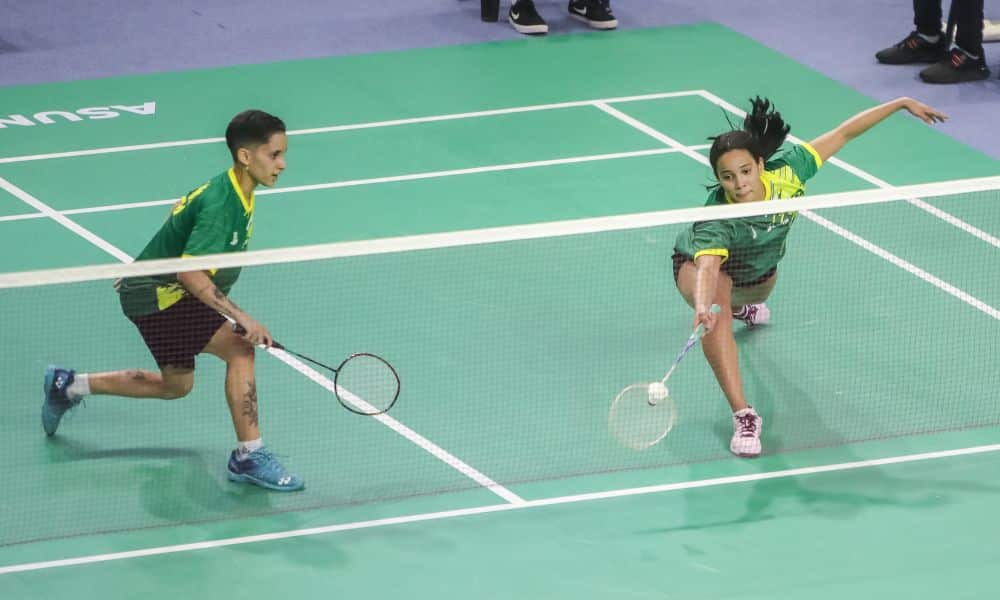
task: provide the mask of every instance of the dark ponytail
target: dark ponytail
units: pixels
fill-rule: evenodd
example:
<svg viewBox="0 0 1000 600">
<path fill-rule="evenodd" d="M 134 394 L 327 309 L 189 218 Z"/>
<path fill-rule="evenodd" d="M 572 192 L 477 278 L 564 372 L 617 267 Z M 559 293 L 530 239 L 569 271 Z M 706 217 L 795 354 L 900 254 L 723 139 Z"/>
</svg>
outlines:
<svg viewBox="0 0 1000 600">
<path fill-rule="evenodd" d="M 709 158 L 714 174 L 720 157 L 731 150 L 742 149 L 749 151 L 755 160 L 762 158 L 765 162 L 781 147 L 790 131 L 790 126 L 785 123 L 780 113 L 773 110 L 773 106 L 768 99 L 757 97 L 751 100 L 751 110 L 744 119 L 742 129 L 736 129 L 710 138 L 713 142 L 710 151 Z"/>
</svg>

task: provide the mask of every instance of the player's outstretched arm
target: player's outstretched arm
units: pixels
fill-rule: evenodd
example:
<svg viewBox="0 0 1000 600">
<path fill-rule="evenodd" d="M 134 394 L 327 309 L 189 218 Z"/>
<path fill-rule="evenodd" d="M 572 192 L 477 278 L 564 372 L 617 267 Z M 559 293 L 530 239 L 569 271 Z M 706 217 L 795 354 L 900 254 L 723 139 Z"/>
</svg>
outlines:
<svg viewBox="0 0 1000 600">
<path fill-rule="evenodd" d="M 809 142 L 824 162 L 835 154 L 849 141 L 859 136 L 895 112 L 904 109 L 929 124 L 945 121 L 948 117 L 944 114 L 912 98 L 902 97 L 864 111 L 855 115 L 834 129 Z"/>
</svg>

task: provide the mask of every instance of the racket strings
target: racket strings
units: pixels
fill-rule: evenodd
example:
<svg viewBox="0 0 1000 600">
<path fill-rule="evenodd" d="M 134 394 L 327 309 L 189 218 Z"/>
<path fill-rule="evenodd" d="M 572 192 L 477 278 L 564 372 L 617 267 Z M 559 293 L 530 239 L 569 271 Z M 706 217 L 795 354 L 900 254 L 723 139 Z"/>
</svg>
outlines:
<svg viewBox="0 0 1000 600">
<path fill-rule="evenodd" d="M 399 379 L 393 369 L 383 360 L 376 356 L 368 354 L 357 354 L 345 361 L 337 371 L 336 382 L 338 395 L 344 402 L 348 409 L 365 414 L 375 414 L 387 411 L 394 403 L 399 393 Z"/>
<path fill-rule="evenodd" d="M 672 429 L 676 416 L 674 404 L 668 396 L 664 396 L 654 403 L 650 402 L 649 383 L 631 385 L 621 392 L 613 404 L 609 416 L 609 428 L 613 436 L 622 444 L 633 449 L 645 449 L 659 442 Z"/>
</svg>

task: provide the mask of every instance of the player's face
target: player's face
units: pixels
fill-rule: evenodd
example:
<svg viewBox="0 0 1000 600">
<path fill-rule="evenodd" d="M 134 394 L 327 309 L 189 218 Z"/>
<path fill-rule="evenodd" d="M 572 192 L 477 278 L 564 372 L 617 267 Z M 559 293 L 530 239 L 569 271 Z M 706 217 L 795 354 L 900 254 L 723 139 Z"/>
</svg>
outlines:
<svg viewBox="0 0 1000 600">
<path fill-rule="evenodd" d="M 746 202 L 762 200 L 764 192 L 760 177 L 764 168 L 763 159 L 754 160 L 753 155 L 746 149 L 735 149 L 722 154 L 719 158 L 716 165 L 716 176 L 720 184 L 732 199 L 737 202 Z"/>
<path fill-rule="evenodd" d="M 286 168 L 286 155 L 288 143 L 286 133 L 279 132 L 271 135 L 267 143 L 258 146 L 249 151 L 248 171 L 254 181 L 258 184 L 270 187 L 274 185 L 279 175 Z"/>
</svg>

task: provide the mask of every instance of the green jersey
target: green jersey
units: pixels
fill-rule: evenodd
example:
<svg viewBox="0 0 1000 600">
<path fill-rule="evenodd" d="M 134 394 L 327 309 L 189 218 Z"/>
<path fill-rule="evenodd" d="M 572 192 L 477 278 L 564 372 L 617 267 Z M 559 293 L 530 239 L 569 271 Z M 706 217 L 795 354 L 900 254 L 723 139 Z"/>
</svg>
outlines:
<svg viewBox="0 0 1000 600">
<path fill-rule="evenodd" d="M 229 169 L 191 192 L 175 203 L 168 218 L 135 260 L 145 260 L 197 256 L 246 250 L 253 229 L 254 195 L 246 199 L 238 183 L 233 169 Z M 190 294 L 178 281 L 175 273 L 161 275 L 124 278 L 116 285 L 124 313 L 128 316 L 142 316 L 165 310 Z M 227 294 L 240 274 L 240 268 L 227 268 L 208 272 L 219 290 Z"/>
<path fill-rule="evenodd" d="M 780 212 L 775 214 L 743 218 L 696 222 L 685 228 L 678 236 L 675 243 L 675 251 L 694 260 L 703 254 L 722 256 L 724 270 L 730 275 L 735 285 L 741 285 L 758 280 L 776 266 L 784 255 L 787 235 L 797 215 L 795 212 Z M 805 182 L 814 175 L 823 162 L 811 145 L 804 143 L 781 152 L 766 163 L 761 178 L 764 188 L 764 201 L 780 200 L 802 196 L 805 192 Z M 728 194 L 720 187 L 709 194 L 706 206 L 734 203 Z"/>
</svg>

